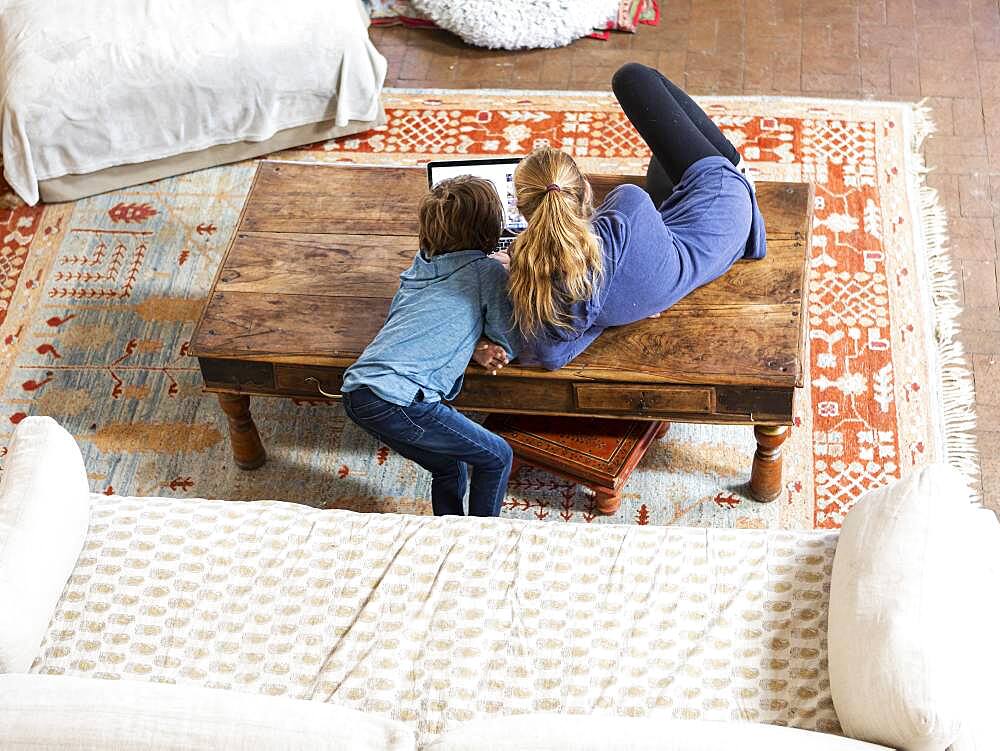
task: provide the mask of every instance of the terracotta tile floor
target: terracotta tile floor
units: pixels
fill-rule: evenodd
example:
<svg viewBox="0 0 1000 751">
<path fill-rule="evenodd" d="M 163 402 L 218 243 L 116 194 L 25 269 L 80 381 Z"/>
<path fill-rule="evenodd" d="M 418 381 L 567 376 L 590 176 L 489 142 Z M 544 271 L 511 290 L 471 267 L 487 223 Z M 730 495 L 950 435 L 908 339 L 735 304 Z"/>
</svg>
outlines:
<svg viewBox="0 0 1000 751">
<path fill-rule="evenodd" d="M 664 0 L 660 26 L 642 28 L 637 35 L 614 34 L 610 41 L 581 40 L 564 49 L 513 53 L 473 49 L 447 33 L 393 28 L 372 30 L 373 40 L 390 62 L 388 85 L 418 87 L 605 88 L 618 65 L 633 60 L 656 66 L 694 94 L 773 94 L 915 100 L 928 97 L 939 132 L 925 144 L 931 184 L 938 189 L 950 216 L 951 246 L 960 280 L 964 306 L 962 339 L 970 356 L 976 380 L 983 495 L 989 505 L 1000 510 L 1000 310 L 997 275 L 1000 231 L 1000 3 L 996 0 Z"/>
</svg>

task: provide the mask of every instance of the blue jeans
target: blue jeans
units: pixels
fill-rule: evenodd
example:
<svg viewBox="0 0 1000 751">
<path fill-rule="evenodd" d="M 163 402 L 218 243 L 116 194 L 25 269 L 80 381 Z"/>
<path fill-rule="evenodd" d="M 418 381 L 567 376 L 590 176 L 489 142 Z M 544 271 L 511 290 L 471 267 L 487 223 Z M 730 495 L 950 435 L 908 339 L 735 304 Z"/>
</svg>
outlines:
<svg viewBox="0 0 1000 751">
<path fill-rule="evenodd" d="M 432 473 L 432 507 L 435 515 L 463 515 L 463 499 L 469 483 L 467 464 L 472 467 L 472 478 L 469 490 L 469 516 L 499 516 L 512 464 L 512 451 L 506 441 L 442 402 L 426 402 L 417 400 L 405 407 L 384 400 L 366 387 L 344 393 L 345 412 L 353 421 L 399 454 L 415 462 Z"/>
</svg>

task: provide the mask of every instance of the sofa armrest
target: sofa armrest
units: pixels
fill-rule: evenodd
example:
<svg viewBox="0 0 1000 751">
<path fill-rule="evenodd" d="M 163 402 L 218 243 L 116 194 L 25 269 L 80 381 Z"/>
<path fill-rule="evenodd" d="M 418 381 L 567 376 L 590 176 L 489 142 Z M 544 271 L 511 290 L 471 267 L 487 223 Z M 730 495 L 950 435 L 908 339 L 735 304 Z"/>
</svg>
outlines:
<svg viewBox="0 0 1000 751">
<path fill-rule="evenodd" d="M 220 689 L 130 680 L 108 680 L 46 675 L 0 675 L 0 734 L 4 748 L 82 749 L 115 749 L 119 751 L 218 751 L 268 749 L 291 751 L 349 750 L 354 751 L 416 751 L 414 733 L 402 723 L 331 704 Z"/>
<path fill-rule="evenodd" d="M 969 706 L 959 734 L 948 751 L 993 751 L 1000 748 L 1000 725 L 996 717 L 997 711 L 995 681 L 1000 672 L 1000 653 L 993 645 L 997 628 L 1000 627 L 1000 593 L 998 589 L 1000 578 L 1000 525 L 993 510 L 978 508 L 973 511 L 973 527 L 978 536 L 973 542 L 977 549 L 984 552 L 984 560 L 980 578 L 984 588 L 981 595 L 986 611 L 980 622 L 967 625 L 978 629 L 975 639 L 979 643 L 991 645 L 980 651 L 975 674 L 969 677 L 975 682 L 970 686 Z"/>
<path fill-rule="evenodd" d="M 0 673 L 27 671 L 38 651 L 58 602 L 82 549 L 89 524 L 90 500 L 87 477 L 79 449 L 73 437 L 49 417 L 28 417 L 18 425 L 5 460 L 0 487 Z"/>
<path fill-rule="evenodd" d="M 843 729 L 849 736 L 910 751 L 942 751 L 969 731 L 982 680 L 991 676 L 985 664 L 993 650 L 986 627 L 996 628 L 996 619 L 990 615 L 995 584 L 985 574 L 997 552 L 987 538 L 997 533 L 997 517 L 973 504 L 962 476 L 946 465 L 933 465 L 918 470 L 896 484 L 867 493 L 847 515 L 837 545 L 832 571 L 828 635 L 829 667 L 832 698 Z"/>
</svg>

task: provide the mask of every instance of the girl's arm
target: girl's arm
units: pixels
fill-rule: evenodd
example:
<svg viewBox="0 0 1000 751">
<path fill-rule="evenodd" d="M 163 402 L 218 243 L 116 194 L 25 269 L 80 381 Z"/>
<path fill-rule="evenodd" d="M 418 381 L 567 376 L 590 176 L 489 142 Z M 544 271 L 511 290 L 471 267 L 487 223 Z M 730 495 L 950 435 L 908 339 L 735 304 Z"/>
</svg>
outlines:
<svg viewBox="0 0 1000 751">
<path fill-rule="evenodd" d="M 507 294 L 507 273 L 500 263 L 479 263 L 480 269 L 480 288 L 484 311 L 483 336 L 504 348 L 509 360 L 514 360 L 523 345 L 523 341 L 513 322 L 513 310 Z"/>
<path fill-rule="evenodd" d="M 550 338 L 543 336 L 526 343 L 525 348 L 533 362 L 525 362 L 525 358 L 521 359 L 522 364 L 537 364 L 548 370 L 557 370 L 569 363 L 590 346 L 597 337 L 603 332 L 604 327 L 592 326 L 575 339 L 567 340 Z"/>
</svg>

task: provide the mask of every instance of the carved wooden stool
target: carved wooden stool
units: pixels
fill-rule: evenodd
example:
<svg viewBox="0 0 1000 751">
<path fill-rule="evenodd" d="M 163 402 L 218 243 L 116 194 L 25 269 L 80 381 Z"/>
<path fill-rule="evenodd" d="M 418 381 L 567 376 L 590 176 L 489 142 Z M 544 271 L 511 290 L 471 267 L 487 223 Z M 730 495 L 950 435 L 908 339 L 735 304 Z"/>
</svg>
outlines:
<svg viewBox="0 0 1000 751">
<path fill-rule="evenodd" d="M 504 438 L 515 452 L 511 478 L 525 465 L 540 467 L 587 487 L 595 493 L 598 511 L 605 514 L 615 513 L 621 504 L 621 489 L 651 443 L 665 435 L 671 423 L 661 421 L 602 419 L 579 417 L 556 417 L 504 414 L 491 414 L 483 425 Z"/>
</svg>

